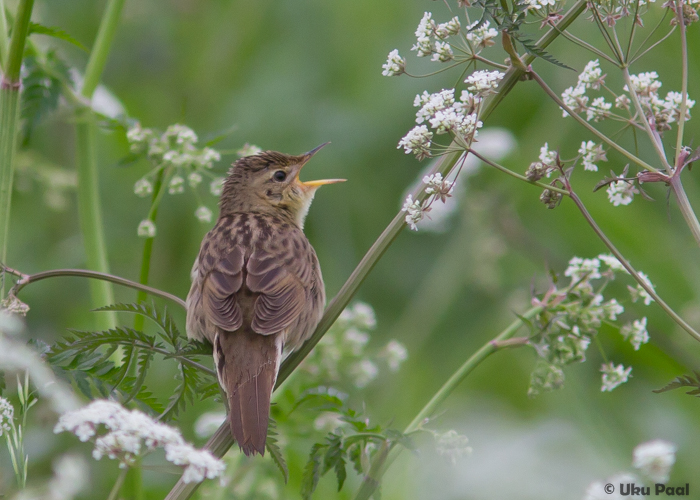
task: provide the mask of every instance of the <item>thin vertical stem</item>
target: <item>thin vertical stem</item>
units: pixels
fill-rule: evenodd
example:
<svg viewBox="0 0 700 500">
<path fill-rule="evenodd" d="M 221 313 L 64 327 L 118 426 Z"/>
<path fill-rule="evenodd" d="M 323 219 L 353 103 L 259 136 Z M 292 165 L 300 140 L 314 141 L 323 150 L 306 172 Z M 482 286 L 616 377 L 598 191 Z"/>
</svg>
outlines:
<svg viewBox="0 0 700 500">
<path fill-rule="evenodd" d="M 90 108 L 84 108 L 77 111 L 76 139 L 78 182 L 78 208 L 88 267 L 93 270 L 104 273 L 109 273 L 108 257 L 103 224 L 98 175 L 96 143 L 96 125 Z M 99 28 L 97 38 L 90 55 L 81 92 L 84 97 L 91 99 L 101 77 L 117 27 L 124 0 L 109 0 Z M 93 306 L 99 307 L 115 302 L 113 288 L 109 282 L 90 282 Z M 102 327 L 113 327 L 116 323 L 116 314 L 112 311 L 97 320 L 103 322 Z"/>
<path fill-rule="evenodd" d="M 0 82 L 0 262 L 5 263 L 7 258 L 12 190 L 14 174 L 14 159 L 16 152 L 19 129 L 20 107 L 20 71 L 34 0 L 21 0 L 18 5 L 13 27 L 13 32 L 4 62 L 4 73 Z M 4 274 L 0 278 L 0 298 L 4 297 L 5 283 Z M 0 14 L 3 19 L 4 26 L 4 9 Z M 5 7 L 0 2 L 0 7 Z"/>
<path fill-rule="evenodd" d="M 679 209 L 692 233 L 696 242 L 700 247 L 700 224 L 682 185 L 679 170 L 678 175 L 671 176 L 670 184 L 671 188 L 676 196 L 678 203 Z"/>
<path fill-rule="evenodd" d="M 680 29 L 682 65 L 682 87 L 681 92 L 682 96 L 678 126 L 676 144 L 676 150 L 674 164 L 674 168 L 681 168 L 679 161 L 683 146 L 684 125 L 686 120 L 688 85 L 688 55 L 686 33 L 686 27 L 684 23 L 683 12 L 683 2 L 676 0 L 676 16 L 678 20 L 678 24 Z"/>
<path fill-rule="evenodd" d="M 5 68 L 5 66 L 8 56 L 9 48 L 8 43 L 8 33 L 7 22 L 5 12 L 5 5 L 4 0 L 0 0 L 0 71 Z"/>
</svg>

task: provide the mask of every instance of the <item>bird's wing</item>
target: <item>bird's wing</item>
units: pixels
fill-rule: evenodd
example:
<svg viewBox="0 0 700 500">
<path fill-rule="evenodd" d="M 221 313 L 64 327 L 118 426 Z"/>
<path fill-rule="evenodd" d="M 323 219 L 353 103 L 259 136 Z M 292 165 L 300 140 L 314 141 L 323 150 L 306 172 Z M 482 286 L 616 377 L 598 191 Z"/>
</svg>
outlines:
<svg viewBox="0 0 700 500">
<path fill-rule="evenodd" d="M 302 232 L 298 231 L 286 238 L 275 238 L 274 244 L 257 247 L 250 257 L 247 264 L 246 286 L 252 291 L 259 294 L 253 309 L 252 329 L 258 334 L 272 334 L 280 332 L 293 325 L 305 308 L 310 307 L 309 294 L 313 286 L 313 267 L 315 263 L 315 254 Z"/>
<path fill-rule="evenodd" d="M 240 289 L 243 282 L 244 260 L 244 249 L 237 244 L 223 251 L 219 259 L 208 254 L 201 257 L 199 262 L 206 268 L 202 270 L 205 277 L 202 287 L 202 293 L 203 305 L 207 314 L 207 318 L 216 326 L 226 331 L 234 331 L 242 327 L 242 313 L 236 298 L 236 294 Z"/>
</svg>

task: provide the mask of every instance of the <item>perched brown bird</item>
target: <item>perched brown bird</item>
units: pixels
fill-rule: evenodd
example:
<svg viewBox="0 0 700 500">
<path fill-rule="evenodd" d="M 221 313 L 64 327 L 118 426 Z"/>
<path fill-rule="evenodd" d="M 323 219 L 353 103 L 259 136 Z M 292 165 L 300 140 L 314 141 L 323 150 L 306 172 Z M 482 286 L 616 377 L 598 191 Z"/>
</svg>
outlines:
<svg viewBox="0 0 700 500">
<path fill-rule="evenodd" d="M 220 213 L 216 225 L 205 237 L 192 270 L 192 285 L 187 298 L 187 337 L 211 342 L 219 381 L 227 396 L 231 433 L 245 454 L 264 453 L 267 433 L 271 397 L 284 349 L 294 350 L 312 334 L 322 315 L 325 303 L 324 284 L 316 254 L 303 232 L 304 221 L 317 188 L 324 185 L 343 181 L 338 179 L 301 182 L 298 174 L 304 165 L 324 144 L 305 154 L 297 156 L 268 151 L 239 159 L 229 171 L 220 200 Z"/>
</svg>

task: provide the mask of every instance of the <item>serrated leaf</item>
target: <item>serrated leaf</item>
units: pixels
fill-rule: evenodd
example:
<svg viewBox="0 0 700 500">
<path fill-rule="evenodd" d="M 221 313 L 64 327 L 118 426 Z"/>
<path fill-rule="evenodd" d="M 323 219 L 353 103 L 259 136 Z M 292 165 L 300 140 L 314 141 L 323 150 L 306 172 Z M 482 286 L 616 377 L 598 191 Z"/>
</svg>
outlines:
<svg viewBox="0 0 700 500">
<path fill-rule="evenodd" d="M 309 458 L 304 468 L 301 483 L 301 495 L 304 500 L 308 500 L 310 499 L 318 484 L 320 478 L 321 462 L 321 451 L 328 445 L 317 443 L 312 446 Z"/>
<path fill-rule="evenodd" d="M 559 61 L 542 49 L 538 47 L 536 41 L 533 40 L 521 35 L 513 34 L 513 38 L 522 44 L 528 53 L 533 55 L 562 68 L 574 71 L 574 69 Z"/>
<path fill-rule="evenodd" d="M 133 387 L 122 404 L 126 404 L 135 397 L 136 397 L 143 387 L 149 366 L 153 358 L 153 352 L 142 349 L 137 354 L 136 370 L 137 374 Z"/>
<path fill-rule="evenodd" d="M 177 348 L 181 335 L 174 321 L 164 306 L 162 314 L 153 305 L 146 303 L 118 303 L 99 308 L 94 310 L 96 312 L 110 311 L 121 312 L 129 312 L 139 314 L 154 321 L 163 330 L 158 334 L 172 346 Z"/>
<path fill-rule="evenodd" d="M 343 444 L 341 436 L 332 433 L 327 437 L 328 447 L 324 457 L 324 465 L 322 475 L 332 468 L 335 470 L 338 483 L 338 490 L 340 492 L 347 476 L 346 469 L 346 462 L 344 456 Z"/>
<path fill-rule="evenodd" d="M 276 431 L 276 423 L 270 416 L 269 420 L 268 431 L 266 443 L 266 447 L 270 456 L 281 472 L 283 476 L 285 484 L 288 482 L 289 476 L 289 472 L 288 467 L 280 449 L 277 438 L 278 434 Z"/>
<path fill-rule="evenodd" d="M 37 34 L 44 35 L 63 40 L 72 44 L 84 51 L 89 53 L 89 50 L 76 39 L 62 29 L 55 27 L 49 27 L 30 21 L 28 35 Z"/>
<path fill-rule="evenodd" d="M 661 389 L 653 390 L 654 393 L 661 393 L 684 387 L 690 387 L 694 389 L 685 393 L 687 394 L 696 396 L 700 395 L 700 373 L 694 372 L 696 379 L 689 375 L 679 376 Z"/>
</svg>

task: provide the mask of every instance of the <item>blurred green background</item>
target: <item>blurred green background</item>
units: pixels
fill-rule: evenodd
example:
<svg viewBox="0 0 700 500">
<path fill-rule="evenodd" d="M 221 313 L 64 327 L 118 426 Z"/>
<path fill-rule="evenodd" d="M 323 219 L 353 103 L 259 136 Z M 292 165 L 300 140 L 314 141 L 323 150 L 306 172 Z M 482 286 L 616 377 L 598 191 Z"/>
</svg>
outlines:
<svg viewBox="0 0 700 500">
<path fill-rule="evenodd" d="M 388 52 L 397 47 L 416 74 L 435 67 L 409 53 L 415 28 L 426 9 L 440 22 L 452 17 L 443 2 L 389 0 L 344 2 L 310 1 L 128 1 L 102 81 L 142 126 L 163 129 L 174 123 L 187 124 L 205 140 L 233 127 L 233 131 L 216 147 L 230 152 L 214 167 L 223 175 L 244 142 L 297 155 L 325 141 L 332 141 L 304 170 L 304 179 L 343 177 L 349 182 L 320 190 L 307 219 L 306 233 L 319 254 L 329 298 L 333 296 L 401 205 L 404 194 L 425 166 L 395 147 L 398 141 L 414 123 L 413 95 L 454 86 L 461 74 L 459 68 L 428 79 L 386 78 L 380 74 Z M 671 484 L 691 483 L 691 491 L 700 489 L 699 401 L 679 391 L 657 395 L 650 391 L 699 366 L 700 347 L 655 305 L 626 304 L 632 316 L 648 315 L 651 342 L 636 353 L 615 330 L 603 328 L 599 339 L 609 359 L 634 366 L 630 382 L 609 393 L 600 393 L 601 354 L 591 345 L 587 363 L 568 367 L 564 389 L 529 400 L 526 393 L 536 354 L 527 348 L 498 353 L 477 369 L 447 402 L 433 427 L 467 434 L 475 451 L 452 467 L 436 456 L 428 442 L 417 456 L 406 452 L 386 475 L 382 498 L 515 499 L 578 499 L 589 483 L 631 468 L 631 449 L 643 441 L 664 437 L 680 446 Z M 466 180 L 459 207 L 442 232 L 403 232 L 360 289 L 357 298 L 374 306 L 379 323 L 371 342 L 379 347 L 394 337 L 408 346 L 409 358 L 397 374 L 384 375 L 361 392 L 371 419 L 403 429 L 452 372 L 469 356 L 529 307 L 531 285 L 543 292 L 549 268 L 561 274 L 571 256 L 592 257 L 606 250 L 570 202 L 548 211 L 538 200 L 539 190 L 482 166 Z M 662 296 L 693 325 L 700 325 L 698 249 L 664 186 L 648 186 L 653 202 L 638 198 L 628 207 L 612 207 L 603 191 L 594 194 L 591 189 L 611 168 L 619 174 L 626 162 L 611 153 L 598 174 L 576 171 L 573 182 L 598 222 L 636 267 L 648 274 Z M 52 209 L 44 202 L 45 188 L 20 171 L 13 203 L 9 265 L 29 274 L 54 268 L 85 267 L 74 193 L 67 191 L 63 210 Z M 99 140 L 100 184 L 112 273 L 137 280 L 143 244 L 135 229 L 148 212 L 148 201 L 133 195 L 133 183 L 151 168 L 145 162 L 120 166 L 129 149 L 123 133 L 103 133 Z M 533 82 L 521 82 L 485 124 L 510 131 L 516 146 L 501 163 L 520 173 L 536 159 L 543 142 L 572 158 L 582 141 L 594 138 L 554 106 Z M 210 227 L 195 220 L 196 199 L 187 193 L 165 197 L 159 213 L 150 284 L 183 297 L 189 289 L 189 271 L 202 237 Z M 27 318 L 30 335 L 50 343 L 68 329 L 94 327 L 86 280 L 60 278 L 27 287 L 21 298 L 33 308 Z M 61 28 L 88 47 L 92 46 L 105 1 L 55 0 L 37 2 L 33 20 Z M 42 161 L 73 171 L 75 134 L 68 115 L 60 110 L 38 127 L 26 149 Z M 658 71 L 664 91 L 680 90 L 680 59 L 677 33 L 630 71 Z M 30 458 L 39 471 L 60 448 L 75 447 L 89 454 L 73 437 L 53 437 L 49 417 L 28 436 Z M 92 490 L 85 498 L 104 498 L 117 473 L 116 463 L 92 463 Z M 700 36 L 697 24 L 690 28 L 690 98 L 700 98 Z M 538 60 L 534 65 L 558 93 L 576 82 L 576 74 Z M 580 72 L 591 56 L 561 39 L 550 48 L 554 56 Z M 82 72 L 87 54 L 66 43 L 36 36 L 37 42 L 58 47 L 61 55 Z M 162 498 L 174 481 L 173 475 L 146 474 L 147 498 Z M 167 396 L 174 386 L 172 365 L 160 366 L 153 387 Z M 696 172 L 686 172 L 684 180 L 691 202 L 697 207 L 700 190 Z M 202 445 L 191 429 L 199 408 L 189 410 L 179 419 L 184 435 Z M 594 25 L 581 18 L 574 31 L 591 43 L 600 42 Z M 322 479 L 316 498 L 336 497 L 333 477 Z M 298 498 L 299 470 L 294 470 L 283 497 Z M 687 139 L 696 147 L 700 130 L 697 118 L 687 125 Z M 610 87 L 619 90 L 621 78 L 612 67 L 604 67 Z M 349 498 L 358 486 L 357 478 L 351 478 L 338 498 Z M 117 301 L 134 301 L 134 292 L 116 287 Z M 644 158 L 653 158 L 648 143 L 638 145 Z M 504 56 L 495 48 L 484 52 L 501 62 Z M 174 312 L 184 331 L 184 313 Z M 212 209 L 217 201 L 211 195 L 205 200 Z"/>
</svg>

